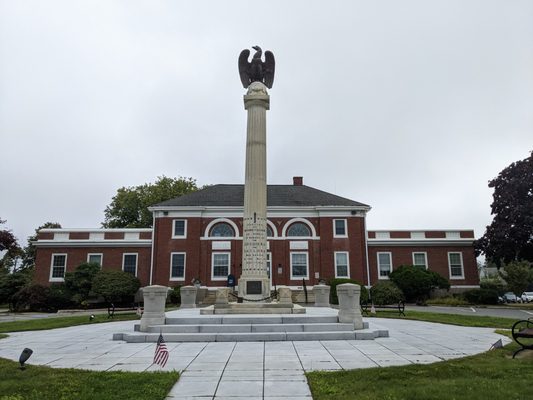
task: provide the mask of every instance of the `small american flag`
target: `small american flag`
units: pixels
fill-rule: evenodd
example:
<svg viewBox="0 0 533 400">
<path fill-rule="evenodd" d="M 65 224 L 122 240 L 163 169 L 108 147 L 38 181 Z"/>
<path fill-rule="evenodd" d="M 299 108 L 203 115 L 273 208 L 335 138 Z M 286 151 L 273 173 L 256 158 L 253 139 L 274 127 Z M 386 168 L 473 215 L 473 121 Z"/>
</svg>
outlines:
<svg viewBox="0 0 533 400">
<path fill-rule="evenodd" d="M 162 367 L 163 369 L 167 362 L 169 357 L 169 353 L 165 342 L 163 338 L 162 334 L 161 332 L 157 342 L 153 363 L 157 364 Z"/>
</svg>

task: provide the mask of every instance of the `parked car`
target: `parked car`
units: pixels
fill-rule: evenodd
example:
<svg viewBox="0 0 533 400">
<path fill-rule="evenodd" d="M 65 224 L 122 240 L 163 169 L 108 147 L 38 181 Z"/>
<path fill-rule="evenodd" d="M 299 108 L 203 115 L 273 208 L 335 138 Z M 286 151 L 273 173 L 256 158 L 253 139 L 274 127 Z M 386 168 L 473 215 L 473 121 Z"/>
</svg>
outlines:
<svg viewBox="0 0 533 400">
<path fill-rule="evenodd" d="M 528 303 L 533 301 L 533 292 L 523 292 L 521 296 L 522 303 L 523 302 L 527 302 Z"/>
<path fill-rule="evenodd" d="M 503 298 L 506 303 L 516 303 L 518 302 L 518 298 L 517 297 L 514 293 L 510 292 L 508 292 L 502 295 Z"/>
</svg>

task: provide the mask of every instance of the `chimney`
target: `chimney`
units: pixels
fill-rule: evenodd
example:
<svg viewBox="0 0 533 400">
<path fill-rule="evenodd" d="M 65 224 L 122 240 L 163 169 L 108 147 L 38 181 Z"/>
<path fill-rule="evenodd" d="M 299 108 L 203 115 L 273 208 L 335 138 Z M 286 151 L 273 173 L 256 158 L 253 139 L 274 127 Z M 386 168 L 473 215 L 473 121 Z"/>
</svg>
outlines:
<svg viewBox="0 0 533 400">
<path fill-rule="evenodd" d="M 293 176 L 293 185 L 296 186 L 303 186 L 303 177 L 299 176 L 295 176 L 294 178 Z"/>
</svg>

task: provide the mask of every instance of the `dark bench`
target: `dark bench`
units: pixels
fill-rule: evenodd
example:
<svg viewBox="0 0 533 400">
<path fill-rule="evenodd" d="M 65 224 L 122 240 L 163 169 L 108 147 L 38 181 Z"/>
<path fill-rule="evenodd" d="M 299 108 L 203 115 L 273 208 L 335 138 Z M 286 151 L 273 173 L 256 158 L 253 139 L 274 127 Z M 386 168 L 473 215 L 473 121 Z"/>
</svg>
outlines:
<svg viewBox="0 0 533 400">
<path fill-rule="evenodd" d="M 401 300 L 398 304 L 384 305 L 374 305 L 375 310 L 376 309 L 393 309 L 398 311 L 399 316 L 405 316 L 404 309 L 405 311 L 405 303 Z M 366 316 L 370 314 L 369 308 L 373 307 L 372 306 L 372 303 L 365 303 L 361 304 L 361 308 L 363 312 Z"/>
<path fill-rule="evenodd" d="M 533 321 L 529 320 L 521 320 L 513 324 L 512 330 L 512 336 L 515 342 L 521 346 L 513 355 L 513 359 L 520 352 L 527 349 L 529 350 L 533 349 Z"/>
<path fill-rule="evenodd" d="M 115 313 L 121 313 L 135 311 L 137 312 L 140 306 L 138 305 L 132 304 L 132 306 L 130 307 L 119 307 L 121 308 L 115 307 L 114 303 L 110 303 L 108 307 L 108 319 L 110 318 L 114 318 Z M 142 306 L 141 308 L 141 314 L 142 312 Z"/>
</svg>

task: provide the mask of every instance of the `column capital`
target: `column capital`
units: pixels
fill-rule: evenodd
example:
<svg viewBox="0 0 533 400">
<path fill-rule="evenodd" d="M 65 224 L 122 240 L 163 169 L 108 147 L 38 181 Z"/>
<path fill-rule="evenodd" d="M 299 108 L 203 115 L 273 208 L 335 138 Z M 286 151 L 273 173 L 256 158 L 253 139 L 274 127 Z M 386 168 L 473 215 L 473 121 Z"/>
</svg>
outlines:
<svg viewBox="0 0 533 400">
<path fill-rule="evenodd" d="M 246 111 L 253 106 L 258 106 L 262 107 L 267 110 L 269 110 L 270 97 L 268 94 L 267 89 L 265 85 L 259 82 L 253 82 L 249 87 L 246 95 L 244 95 L 244 103 Z"/>
</svg>

